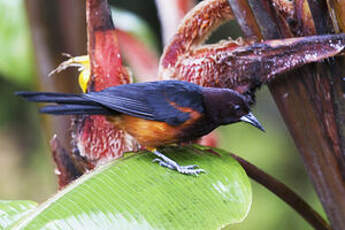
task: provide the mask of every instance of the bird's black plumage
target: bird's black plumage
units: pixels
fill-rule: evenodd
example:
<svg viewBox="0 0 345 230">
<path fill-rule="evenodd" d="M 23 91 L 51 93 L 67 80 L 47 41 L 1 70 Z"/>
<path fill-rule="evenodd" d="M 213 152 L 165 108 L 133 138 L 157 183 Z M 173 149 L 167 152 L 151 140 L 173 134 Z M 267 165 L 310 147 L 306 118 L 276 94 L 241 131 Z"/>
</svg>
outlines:
<svg viewBox="0 0 345 230">
<path fill-rule="evenodd" d="M 178 125 L 189 119 L 189 114 L 181 111 L 175 107 L 186 107 L 202 113 L 204 112 L 203 99 L 200 86 L 187 82 L 171 80 L 172 81 L 161 81 L 141 83 L 129 84 L 106 88 L 105 90 L 98 92 L 91 92 L 80 96 L 83 98 L 100 104 L 112 110 L 120 112 L 129 115 L 138 117 L 149 120 L 162 121 L 172 125 Z"/>
<path fill-rule="evenodd" d="M 121 129 L 133 136 L 142 145 L 152 150 L 158 157 L 163 158 L 158 160 L 163 166 L 188 174 L 199 174 L 202 169 L 194 169 L 195 166 L 181 167 L 175 162 L 165 157 L 154 149 L 161 145 L 191 141 L 207 134 L 219 126 L 242 121 L 247 122 L 262 130 L 262 126 L 250 112 L 249 105 L 245 97 L 230 89 L 211 88 L 198 86 L 192 83 L 172 80 L 173 81 L 163 81 L 129 84 L 106 88 L 102 91 L 83 94 L 71 94 L 36 92 L 17 92 L 18 95 L 35 102 L 52 102 L 57 104 L 41 107 L 40 112 L 56 115 L 102 114 L 107 115 L 107 119 L 117 128 Z"/>
<path fill-rule="evenodd" d="M 141 83 L 127 84 L 107 88 L 102 91 L 83 94 L 78 95 L 74 94 L 54 93 L 48 92 L 44 93 L 38 92 L 17 92 L 16 94 L 25 98 L 30 101 L 41 102 L 54 102 L 61 105 L 46 106 L 39 110 L 44 113 L 59 115 L 96 114 L 110 115 L 112 114 L 121 113 L 150 120 L 166 122 L 170 125 L 178 125 L 189 119 L 189 113 L 181 111 L 176 107 L 181 107 L 190 108 L 200 113 L 205 112 L 201 87 L 192 83 L 172 80 L 170 81 L 161 81 Z"/>
<path fill-rule="evenodd" d="M 245 97 L 230 89 L 202 87 L 195 84 L 183 81 L 171 80 L 166 81 L 160 81 L 140 83 L 126 84 L 107 88 L 98 92 L 91 92 L 83 94 L 72 94 L 48 92 L 17 92 L 16 94 L 34 102 L 53 102 L 58 105 L 43 106 L 39 112 L 57 115 L 99 114 L 106 115 L 111 115 L 124 114 L 148 120 L 164 122 L 170 125 L 177 126 L 189 120 L 191 111 L 197 112 L 203 118 L 198 120 L 198 127 L 191 125 L 190 128 L 196 132 L 192 136 L 197 136 L 204 135 L 220 125 L 228 124 L 240 121 L 241 117 L 250 112 L 249 105 Z"/>
</svg>

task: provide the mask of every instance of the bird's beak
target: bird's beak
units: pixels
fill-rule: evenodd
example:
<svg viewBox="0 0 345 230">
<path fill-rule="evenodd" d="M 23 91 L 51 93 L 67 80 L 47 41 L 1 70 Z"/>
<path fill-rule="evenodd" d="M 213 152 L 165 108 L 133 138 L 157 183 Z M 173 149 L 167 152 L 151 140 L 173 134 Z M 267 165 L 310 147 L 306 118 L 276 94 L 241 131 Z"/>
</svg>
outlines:
<svg viewBox="0 0 345 230">
<path fill-rule="evenodd" d="M 251 112 L 246 115 L 242 116 L 240 119 L 241 121 L 246 122 L 250 124 L 264 132 L 265 132 L 265 131 L 262 125 L 261 124 L 254 115 Z"/>
</svg>

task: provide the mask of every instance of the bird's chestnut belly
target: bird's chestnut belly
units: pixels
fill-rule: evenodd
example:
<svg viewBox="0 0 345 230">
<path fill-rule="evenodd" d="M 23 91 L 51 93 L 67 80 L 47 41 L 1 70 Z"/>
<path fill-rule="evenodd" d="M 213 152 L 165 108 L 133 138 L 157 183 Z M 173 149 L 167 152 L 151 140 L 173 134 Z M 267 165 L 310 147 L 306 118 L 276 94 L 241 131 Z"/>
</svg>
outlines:
<svg viewBox="0 0 345 230">
<path fill-rule="evenodd" d="M 179 131 L 178 127 L 171 126 L 164 122 L 147 120 L 131 116 L 126 115 L 122 115 L 114 119 L 118 121 L 111 120 L 115 125 L 129 134 L 135 138 L 141 145 L 153 147 L 168 144 L 174 143 L 178 142 Z"/>
<path fill-rule="evenodd" d="M 180 125 L 176 126 L 172 126 L 164 122 L 158 121 L 147 120 L 140 118 L 127 115 L 122 115 L 114 117 L 108 117 L 108 120 L 114 124 L 117 127 L 123 130 L 132 136 L 142 145 L 146 147 L 155 147 L 163 145 L 182 142 L 187 141 L 188 137 L 184 132 L 186 128 L 192 126 L 201 116 L 197 114 L 192 114 L 191 119 L 188 120 Z"/>
</svg>

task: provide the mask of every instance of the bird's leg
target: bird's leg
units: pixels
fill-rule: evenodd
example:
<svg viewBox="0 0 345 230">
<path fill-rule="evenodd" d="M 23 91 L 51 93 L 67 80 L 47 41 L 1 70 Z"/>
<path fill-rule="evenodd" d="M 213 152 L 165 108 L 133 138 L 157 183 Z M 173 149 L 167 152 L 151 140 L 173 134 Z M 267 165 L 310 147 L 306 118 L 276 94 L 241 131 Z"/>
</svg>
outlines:
<svg viewBox="0 0 345 230">
<path fill-rule="evenodd" d="M 199 166 L 197 165 L 193 165 L 181 166 L 177 163 L 155 149 L 151 149 L 151 152 L 155 154 L 158 158 L 154 159 L 153 162 L 158 162 L 160 166 L 166 167 L 170 169 L 175 170 L 183 174 L 192 175 L 197 175 L 203 172 L 207 172 L 205 170 L 201 169 L 195 169 Z"/>
</svg>

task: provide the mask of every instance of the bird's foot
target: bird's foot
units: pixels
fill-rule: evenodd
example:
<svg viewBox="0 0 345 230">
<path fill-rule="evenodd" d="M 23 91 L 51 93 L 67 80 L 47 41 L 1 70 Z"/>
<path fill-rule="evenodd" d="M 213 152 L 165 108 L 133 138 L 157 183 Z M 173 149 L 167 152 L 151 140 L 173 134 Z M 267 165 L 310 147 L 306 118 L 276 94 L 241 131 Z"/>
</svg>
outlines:
<svg viewBox="0 0 345 230">
<path fill-rule="evenodd" d="M 175 170 L 183 174 L 190 175 L 198 176 L 201 173 L 206 173 L 206 171 L 202 169 L 195 169 L 198 168 L 198 165 L 193 165 L 181 166 L 174 161 L 164 155 L 156 150 L 155 150 L 153 151 L 152 151 L 155 155 L 159 157 L 159 158 L 154 159 L 153 162 L 157 162 L 162 166 L 170 169 Z"/>
<path fill-rule="evenodd" d="M 158 158 L 157 158 L 152 162 L 158 162 L 160 166 L 166 167 L 170 169 L 175 170 L 183 174 L 191 175 L 195 175 L 196 176 L 201 173 L 206 171 L 202 169 L 194 169 L 198 166 L 197 165 L 193 165 L 181 166 L 177 164 L 171 164 L 164 161 Z"/>
</svg>

